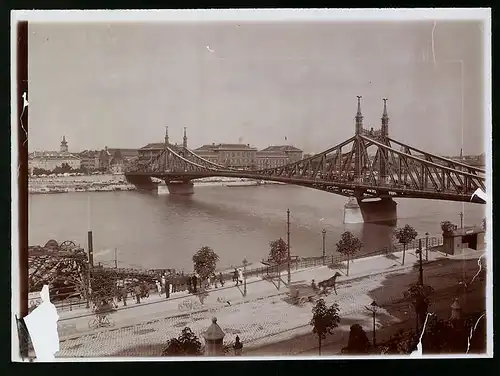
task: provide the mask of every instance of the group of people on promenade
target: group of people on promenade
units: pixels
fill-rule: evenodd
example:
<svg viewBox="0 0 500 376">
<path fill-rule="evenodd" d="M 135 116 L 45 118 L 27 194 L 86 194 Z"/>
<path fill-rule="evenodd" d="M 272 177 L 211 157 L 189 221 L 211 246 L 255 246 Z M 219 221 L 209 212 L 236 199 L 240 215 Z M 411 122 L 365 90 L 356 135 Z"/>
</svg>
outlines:
<svg viewBox="0 0 500 376">
<path fill-rule="evenodd" d="M 174 272 L 169 274 L 165 273 L 162 273 L 161 278 L 155 281 L 157 291 L 160 297 L 165 294 L 166 298 L 169 298 L 172 293 L 187 291 L 192 294 L 198 293 L 200 289 L 202 290 L 212 288 L 210 287 L 218 288 L 219 284 L 222 288 L 225 283 L 224 275 L 220 272 L 217 276 L 214 272 L 209 278 L 203 279 L 196 273 L 188 274 Z"/>
<path fill-rule="evenodd" d="M 160 297 L 164 295 L 167 300 L 174 293 L 187 291 L 191 294 L 197 294 L 202 291 L 212 288 L 224 287 L 226 281 L 222 272 L 214 273 L 208 278 L 203 279 L 196 273 L 186 274 L 172 270 L 159 271 L 159 278 L 152 282 L 140 281 L 126 287 L 124 282 L 118 287 L 118 292 L 115 298 L 117 302 L 123 302 L 123 306 L 127 306 L 127 297 L 135 298 L 136 304 L 140 303 L 142 298 L 149 297 L 150 292 L 156 291 Z M 232 280 L 237 286 L 243 284 L 243 270 L 240 268 L 235 268 L 233 272 L 233 276 Z"/>
</svg>

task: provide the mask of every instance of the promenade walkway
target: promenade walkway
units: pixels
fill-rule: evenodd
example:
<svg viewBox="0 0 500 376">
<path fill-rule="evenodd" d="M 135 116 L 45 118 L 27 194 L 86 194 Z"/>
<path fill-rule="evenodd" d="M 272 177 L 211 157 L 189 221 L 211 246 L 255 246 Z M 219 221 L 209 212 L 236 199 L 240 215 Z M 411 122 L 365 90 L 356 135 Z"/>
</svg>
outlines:
<svg viewBox="0 0 500 376">
<path fill-rule="evenodd" d="M 179 303 L 186 299 L 199 300 L 182 292 L 169 299 L 153 298 L 149 301 L 139 304 L 131 303 L 127 308 L 121 308 L 110 317 L 117 325 L 111 329 L 90 330 L 87 323 L 94 317 L 89 315 L 62 314 L 58 325 L 61 339 L 61 349 L 57 356 L 80 356 L 91 357 L 111 355 L 158 356 L 168 340 L 179 335 L 183 327 L 188 326 L 200 337 L 209 325 L 213 316 L 218 317 L 218 322 L 226 334 L 225 343 L 231 343 L 236 335 L 240 336 L 247 349 L 285 340 L 310 331 L 311 303 L 301 307 L 290 304 L 287 300 L 286 271 L 282 276 L 283 282 L 279 291 L 276 286 L 276 282 L 266 281 L 256 277 L 247 279 L 247 296 L 243 297 L 242 286 L 236 287 L 231 283 L 223 288 L 211 289 L 204 305 L 201 309 L 188 313 L 179 311 Z M 372 302 L 367 293 L 380 286 L 388 273 L 401 272 L 411 269 L 417 260 L 415 250 L 407 250 L 405 265 L 401 265 L 402 252 L 398 253 L 355 260 L 351 262 L 349 276 L 345 276 L 345 263 L 334 268 L 325 266 L 293 271 L 292 276 L 292 283 L 310 284 L 313 278 L 318 282 L 331 276 L 338 270 L 342 275 L 338 280 L 338 296 L 333 293 L 325 298 L 327 303 L 338 302 L 342 317 L 352 317 L 363 315 L 364 307 Z M 444 254 L 437 252 L 429 252 L 429 261 L 448 258 Z M 482 252 L 471 252 L 451 258 L 479 258 Z M 219 303 L 218 298 L 224 300 L 230 303 Z M 386 317 L 385 324 L 391 321 Z"/>
</svg>

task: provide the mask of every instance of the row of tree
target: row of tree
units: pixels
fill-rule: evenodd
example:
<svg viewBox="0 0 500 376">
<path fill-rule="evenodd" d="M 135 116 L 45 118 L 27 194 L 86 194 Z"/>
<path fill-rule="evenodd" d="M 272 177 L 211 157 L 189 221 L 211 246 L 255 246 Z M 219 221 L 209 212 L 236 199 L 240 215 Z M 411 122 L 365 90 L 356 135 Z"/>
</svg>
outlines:
<svg viewBox="0 0 500 376">
<path fill-rule="evenodd" d="M 219 256 L 210 247 L 204 246 L 192 258 L 195 272 L 204 280 L 210 277 L 216 271 L 216 265 L 219 260 Z M 336 244 L 336 251 L 347 258 L 347 275 L 349 275 L 349 267 L 350 261 L 354 256 L 363 247 L 363 243 L 354 235 L 349 231 L 345 231 L 341 236 L 340 240 Z M 285 240 L 281 238 L 270 242 L 269 260 L 278 266 L 278 271 L 282 264 L 288 260 L 288 246 Z M 410 225 L 405 225 L 404 227 L 398 228 L 394 231 L 394 235 L 398 242 L 403 245 L 403 258 L 402 262 L 404 266 L 406 249 L 407 245 L 416 239 L 417 235 L 417 231 Z"/>
<path fill-rule="evenodd" d="M 72 168 L 69 164 L 65 163 L 62 163 L 62 165 L 57 167 L 52 170 L 47 170 L 42 168 L 34 167 L 32 173 L 32 175 L 36 176 L 43 175 L 57 174 L 72 173 L 88 173 L 88 171 L 84 168 L 76 168 L 78 169 Z"/>
</svg>

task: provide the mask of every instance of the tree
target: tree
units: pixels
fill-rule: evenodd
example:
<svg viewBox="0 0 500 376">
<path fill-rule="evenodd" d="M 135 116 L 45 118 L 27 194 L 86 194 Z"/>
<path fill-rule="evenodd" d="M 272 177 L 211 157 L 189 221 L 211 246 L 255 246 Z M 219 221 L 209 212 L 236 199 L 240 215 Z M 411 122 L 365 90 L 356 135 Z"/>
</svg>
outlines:
<svg viewBox="0 0 500 376">
<path fill-rule="evenodd" d="M 167 347 L 163 350 L 162 355 L 165 356 L 196 356 L 202 354 L 202 347 L 201 343 L 196 335 L 192 331 L 189 327 L 185 327 L 182 331 L 180 337 L 169 340 Z"/>
<path fill-rule="evenodd" d="M 349 338 L 347 347 L 342 350 L 348 354 L 368 354 L 371 346 L 370 342 L 363 328 L 358 324 L 353 324 L 350 328 Z"/>
<path fill-rule="evenodd" d="M 408 224 L 401 228 L 397 228 L 395 231 L 395 236 L 399 243 L 404 245 L 403 246 L 403 256 L 402 265 L 404 265 L 405 261 L 405 256 L 406 248 L 407 244 L 411 242 L 416 238 L 418 234 L 416 230 L 411 226 Z"/>
<path fill-rule="evenodd" d="M 456 227 L 451 221 L 442 221 L 440 225 L 442 230 L 444 234 L 447 234 L 453 231 Z"/>
<path fill-rule="evenodd" d="M 312 310 L 313 316 L 310 321 L 310 325 L 313 326 L 313 333 L 317 335 L 318 339 L 319 351 L 319 355 L 321 355 L 321 348 L 322 342 L 326 337 L 327 334 L 331 334 L 335 328 L 337 328 L 340 322 L 339 311 L 339 307 L 337 303 L 333 303 L 330 307 L 327 307 L 324 299 L 319 299 L 316 303 Z"/>
<path fill-rule="evenodd" d="M 414 308 L 416 315 L 416 320 L 417 324 L 416 331 L 418 332 L 420 324 L 423 324 L 430 302 L 429 296 L 435 291 L 431 286 L 427 285 L 422 285 L 417 283 L 409 286 L 408 290 L 403 293 L 405 299 L 409 300 L 412 304 Z"/>
<path fill-rule="evenodd" d="M 270 242 L 270 246 L 269 259 L 274 262 L 279 264 L 280 263 L 281 263 L 288 258 L 288 253 L 287 243 L 281 238 L 278 239 Z"/>
<path fill-rule="evenodd" d="M 195 272 L 199 275 L 202 281 L 205 281 L 211 274 L 215 272 L 216 268 L 216 264 L 219 259 L 219 257 L 210 247 L 204 246 L 192 257 Z"/>
<path fill-rule="evenodd" d="M 363 245 L 363 243 L 348 230 L 341 235 L 341 239 L 337 242 L 336 247 L 337 252 L 341 253 L 342 255 L 347 256 L 347 277 L 349 274 L 349 268 L 350 260 L 353 255 L 360 250 Z"/>
<path fill-rule="evenodd" d="M 278 272 L 278 289 L 281 279 L 280 273 L 281 269 L 281 265 L 288 257 L 288 250 L 287 243 L 281 238 L 270 242 L 269 260 L 277 264 Z"/>
</svg>

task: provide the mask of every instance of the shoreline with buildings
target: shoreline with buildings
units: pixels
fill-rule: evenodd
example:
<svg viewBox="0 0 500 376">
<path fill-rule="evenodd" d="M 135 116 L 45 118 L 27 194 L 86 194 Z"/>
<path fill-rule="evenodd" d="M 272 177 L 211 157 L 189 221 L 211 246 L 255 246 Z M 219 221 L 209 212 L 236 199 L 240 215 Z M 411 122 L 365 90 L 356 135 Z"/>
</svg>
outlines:
<svg viewBox="0 0 500 376">
<path fill-rule="evenodd" d="M 71 175 L 52 177 L 30 177 L 28 185 L 28 190 L 29 194 L 50 194 L 63 193 L 86 192 L 100 192 L 129 191 L 136 190 L 135 186 L 127 182 L 123 175 L 102 175 L 87 175 L 69 176 Z M 268 184 L 279 185 L 284 183 L 264 181 L 257 181 L 249 179 L 219 178 L 206 178 L 193 181 L 195 187 L 221 186 L 228 187 L 243 187 L 267 185 Z M 164 182 L 158 183 L 158 193 L 168 192 Z"/>
<path fill-rule="evenodd" d="M 150 143 L 138 149 L 122 148 L 110 148 L 106 146 L 101 150 L 85 150 L 81 152 L 69 152 L 68 143 L 64 135 L 61 142 L 59 151 L 35 151 L 28 154 L 28 172 L 31 177 L 53 177 L 82 175 L 107 174 L 122 175 L 131 167 L 138 164 L 146 164 L 158 157 L 168 143 L 175 150 L 189 147 L 187 143 L 186 129 L 184 133 L 182 146 L 177 144 L 170 144 L 167 131 L 164 142 Z M 290 145 L 272 145 L 260 150 L 248 144 L 211 143 L 192 150 L 192 152 L 201 158 L 224 167 L 249 170 L 258 170 L 283 166 L 311 157 L 313 154 L 305 153 L 297 147 Z M 464 156 L 461 151 L 459 157 L 445 157 L 476 167 L 485 167 L 485 153 L 477 156 Z"/>
</svg>

